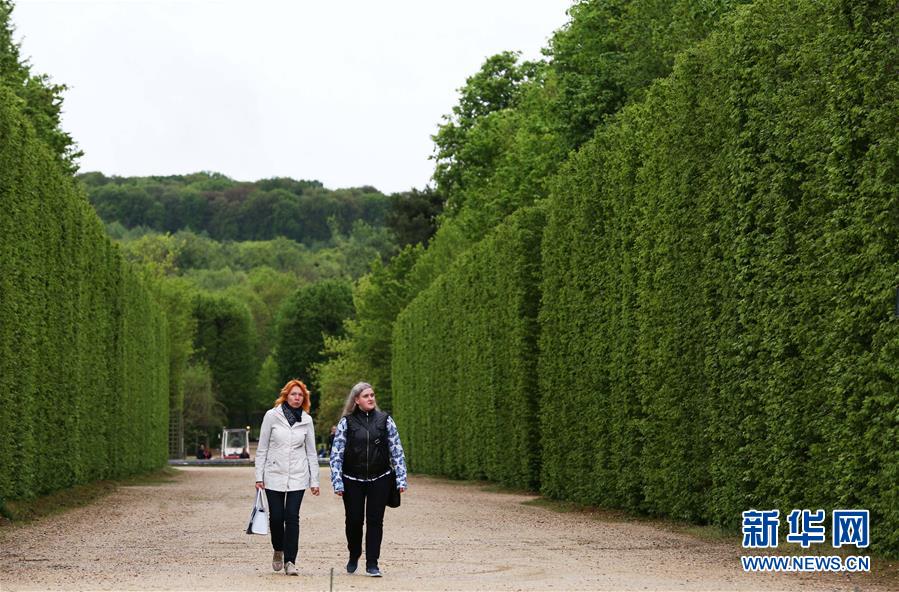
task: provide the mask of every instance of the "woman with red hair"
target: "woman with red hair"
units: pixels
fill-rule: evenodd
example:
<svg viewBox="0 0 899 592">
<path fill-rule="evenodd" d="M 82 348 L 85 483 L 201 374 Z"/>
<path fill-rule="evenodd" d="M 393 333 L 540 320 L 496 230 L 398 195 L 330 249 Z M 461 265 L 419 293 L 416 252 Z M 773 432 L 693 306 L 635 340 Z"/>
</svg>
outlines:
<svg viewBox="0 0 899 592">
<path fill-rule="evenodd" d="M 271 566 L 275 572 L 284 569 L 286 575 L 298 575 L 296 561 L 299 539 L 299 511 L 305 489 L 309 488 L 314 496 L 319 495 L 319 470 L 315 444 L 315 431 L 309 411 L 310 399 L 308 390 L 303 382 L 294 378 L 284 386 L 272 409 L 266 412 L 261 427 L 255 461 L 256 488 L 264 490 L 268 503 L 271 539 L 274 552 Z"/>
</svg>

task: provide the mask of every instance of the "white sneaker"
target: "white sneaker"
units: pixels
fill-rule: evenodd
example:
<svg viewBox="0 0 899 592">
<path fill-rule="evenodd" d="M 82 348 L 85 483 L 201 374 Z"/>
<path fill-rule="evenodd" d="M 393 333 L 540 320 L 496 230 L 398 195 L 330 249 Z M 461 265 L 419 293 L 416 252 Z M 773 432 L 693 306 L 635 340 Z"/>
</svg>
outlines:
<svg viewBox="0 0 899 592">
<path fill-rule="evenodd" d="M 272 567 L 273 571 L 277 572 L 282 570 L 284 566 L 283 561 L 284 556 L 283 551 L 274 551 L 272 559 Z"/>
<path fill-rule="evenodd" d="M 284 569 L 286 575 L 291 576 L 299 576 L 296 566 L 293 562 L 286 562 Z"/>
</svg>

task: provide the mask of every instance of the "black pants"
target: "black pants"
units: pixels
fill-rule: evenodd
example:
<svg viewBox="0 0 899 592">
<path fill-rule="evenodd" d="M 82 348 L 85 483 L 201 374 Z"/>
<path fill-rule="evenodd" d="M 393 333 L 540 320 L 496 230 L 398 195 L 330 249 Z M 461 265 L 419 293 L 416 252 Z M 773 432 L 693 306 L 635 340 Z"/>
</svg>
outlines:
<svg viewBox="0 0 899 592">
<path fill-rule="evenodd" d="M 345 527 L 348 551 L 351 559 L 358 559 L 362 553 L 362 540 L 363 522 L 367 522 L 365 537 L 366 567 L 377 567 L 383 534 L 383 519 L 390 486 L 395 485 L 388 475 L 374 481 L 364 482 L 343 478 L 344 490 L 343 500 L 346 518 Z"/>
<path fill-rule="evenodd" d="M 284 551 L 284 561 L 296 563 L 299 538 L 299 511 L 305 490 L 282 492 L 265 489 L 269 508 L 270 530 L 272 544 L 274 551 Z"/>
</svg>

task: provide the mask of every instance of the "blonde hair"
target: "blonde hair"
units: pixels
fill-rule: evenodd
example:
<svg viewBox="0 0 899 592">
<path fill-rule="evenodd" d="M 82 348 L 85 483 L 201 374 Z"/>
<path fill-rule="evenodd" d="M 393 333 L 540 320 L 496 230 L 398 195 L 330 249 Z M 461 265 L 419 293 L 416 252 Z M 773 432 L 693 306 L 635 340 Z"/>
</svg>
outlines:
<svg viewBox="0 0 899 592">
<path fill-rule="evenodd" d="M 310 410 L 310 396 L 309 391 L 304 383 L 298 379 L 290 379 L 281 390 L 279 396 L 275 401 L 273 407 L 277 407 L 284 403 L 287 399 L 288 394 L 293 388 L 298 386 L 303 394 L 302 409 L 308 414 Z"/>
</svg>

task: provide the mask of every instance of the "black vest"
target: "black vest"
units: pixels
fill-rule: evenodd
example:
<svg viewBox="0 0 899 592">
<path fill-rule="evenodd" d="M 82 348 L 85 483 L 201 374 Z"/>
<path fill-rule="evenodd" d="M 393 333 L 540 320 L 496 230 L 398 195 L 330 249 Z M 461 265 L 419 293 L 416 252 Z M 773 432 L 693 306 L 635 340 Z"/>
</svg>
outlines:
<svg viewBox="0 0 899 592">
<path fill-rule="evenodd" d="M 387 420 L 389 416 L 385 413 L 377 410 L 366 413 L 357 408 L 351 415 L 347 416 L 346 443 L 343 466 L 344 475 L 361 479 L 372 479 L 384 474 L 390 469 L 390 457 L 388 443 Z"/>
</svg>

